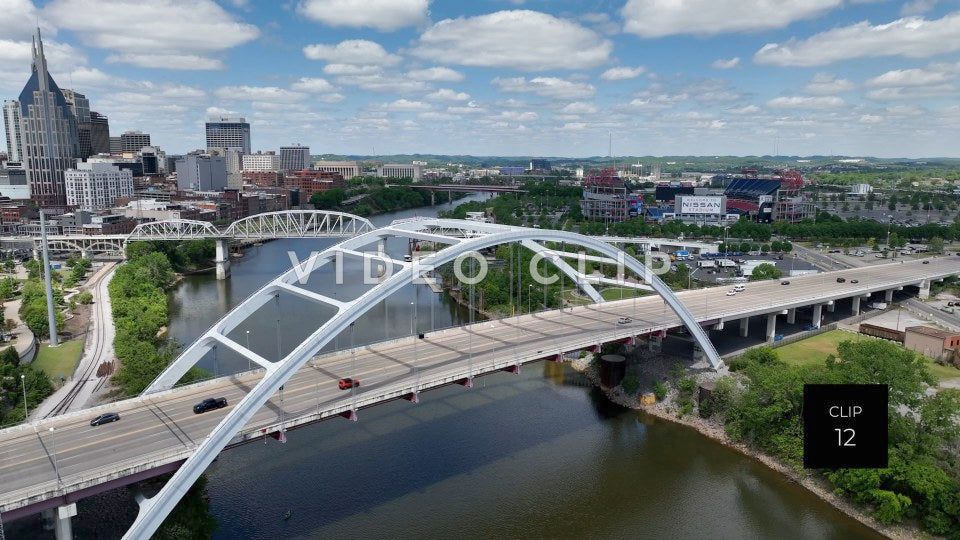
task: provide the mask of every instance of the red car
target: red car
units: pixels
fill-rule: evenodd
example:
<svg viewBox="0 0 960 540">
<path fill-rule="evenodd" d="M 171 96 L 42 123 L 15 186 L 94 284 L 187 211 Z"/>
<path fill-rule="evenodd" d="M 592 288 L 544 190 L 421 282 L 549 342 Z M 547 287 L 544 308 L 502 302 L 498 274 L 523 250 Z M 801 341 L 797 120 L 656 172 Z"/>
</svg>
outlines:
<svg viewBox="0 0 960 540">
<path fill-rule="evenodd" d="M 341 378 L 338 382 L 339 389 L 344 390 L 360 386 L 360 382 L 358 379 L 348 378 Z"/>
</svg>

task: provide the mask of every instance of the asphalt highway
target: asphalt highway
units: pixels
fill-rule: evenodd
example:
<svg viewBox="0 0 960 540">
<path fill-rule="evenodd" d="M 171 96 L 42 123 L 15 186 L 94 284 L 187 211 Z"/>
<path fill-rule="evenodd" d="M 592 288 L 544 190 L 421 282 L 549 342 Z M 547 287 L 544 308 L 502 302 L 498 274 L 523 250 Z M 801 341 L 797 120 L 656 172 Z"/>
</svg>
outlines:
<svg viewBox="0 0 960 540">
<path fill-rule="evenodd" d="M 512 356 L 519 363 L 594 344 L 680 325 L 679 319 L 657 295 L 491 321 L 427 334 L 423 340 L 407 338 L 322 356 L 303 366 L 248 423 L 245 433 L 321 410 L 329 409 L 393 388 L 450 375 L 463 377 L 489 370 L 491 363 Z M 212 431 L 229 409 L 241 400 L 261 377 L 260 371 L 186 387 L 140 399 L 126 400 L 86 413 L 75 413 L 36 422 L 28 426 L 0 431 L 0 511 L 20 507 L 24 499 L 58 487 L 57 472 L 66 491 L 83 480 L 157 460 L 183 459 Z M 693 290 L 677 294 L 699 321 L 729 320 L 892 287 L 921 279 L 960 273 L 960 257 L 944 257 L 922 262 L 897 263 L 790 278 L 790 285 L 781 285 L 779 280 L 746 284 L 746 291 L 727 297 L 730 286 Z M 207 397 L 226 397 L 229 407 L 195 415 L 191 406 Z M 120 421 L 91 428 L 89 419 L 108 410 L 120 413 Z M 340 390 L 336 382 L 343 377 L 359 378 L 361 386 L 353 390 Z M 633 319 L 629 324 L 617 324 L 622 315 Z M 836 282 L 838 275 L 847 279 L 845 283 Z"/>
</svg>

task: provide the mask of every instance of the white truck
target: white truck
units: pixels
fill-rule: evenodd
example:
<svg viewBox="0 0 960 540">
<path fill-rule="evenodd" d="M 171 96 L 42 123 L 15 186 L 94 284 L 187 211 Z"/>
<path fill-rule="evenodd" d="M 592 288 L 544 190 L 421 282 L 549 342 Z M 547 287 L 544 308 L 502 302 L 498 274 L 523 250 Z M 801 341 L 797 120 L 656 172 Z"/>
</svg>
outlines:
<svg viewBox="0 0 960 540">
<path fill-rule="evenodd" d="M 737 266 L 735 262 L 731 259 L 719 259 L 717 262 L 721 268 L 734 268 Z"/>
<path fill-rule="evenodd" d="M 699 268 L 715 268 L 716 266 L 716 261 L 712 260 L 699 260 L 697 264 Z"/>
<path fill-rule="evenodd" d="M 869 304 L 869 307 L 876 309 L 883 310 L 887 308 L 888 304 L 885 302 L 873 302 Z"/>
</svg>

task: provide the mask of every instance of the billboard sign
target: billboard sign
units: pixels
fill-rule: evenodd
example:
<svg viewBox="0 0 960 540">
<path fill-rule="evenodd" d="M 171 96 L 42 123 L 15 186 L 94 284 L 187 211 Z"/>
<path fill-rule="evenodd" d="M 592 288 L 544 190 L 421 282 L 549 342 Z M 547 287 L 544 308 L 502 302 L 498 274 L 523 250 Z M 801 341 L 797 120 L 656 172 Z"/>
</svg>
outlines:
<svg viewBox="0 0 960 540">
<path fill-rule="evenodd" d="M 725 213 L 725 205 L 722 196 L 683 196 L 678 198 L 680 199 L 680 206 L 678 214 L 720 214 Z"/>
</svg>

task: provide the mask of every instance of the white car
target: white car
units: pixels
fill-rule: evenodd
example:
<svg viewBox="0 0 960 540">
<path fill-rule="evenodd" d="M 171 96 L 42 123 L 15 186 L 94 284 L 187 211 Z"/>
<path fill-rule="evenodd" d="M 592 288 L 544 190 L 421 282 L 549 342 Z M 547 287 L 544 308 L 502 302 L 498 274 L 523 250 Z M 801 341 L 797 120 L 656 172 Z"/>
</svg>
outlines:
<svg viewBox="0 0 960 540">
<path fill-rule="evenodd" d="M 726 291 L 726 296 L 734 296 L 736 295 L 736 291 L 735 290 L 731 290 L 727 292 Z"/>
<path fill-rule="evenodd" d="M 735 292 L 741 292 L 745 291 L 745 286 L 743 285 L 736 285 L 733 290 Z"/>
<path fill-rule="evenodd" d="M 628 317 L 620 317 L 618 320 L 618 324 L 630 324 L 632 321 L 632 319 Z"/>
</svg>

